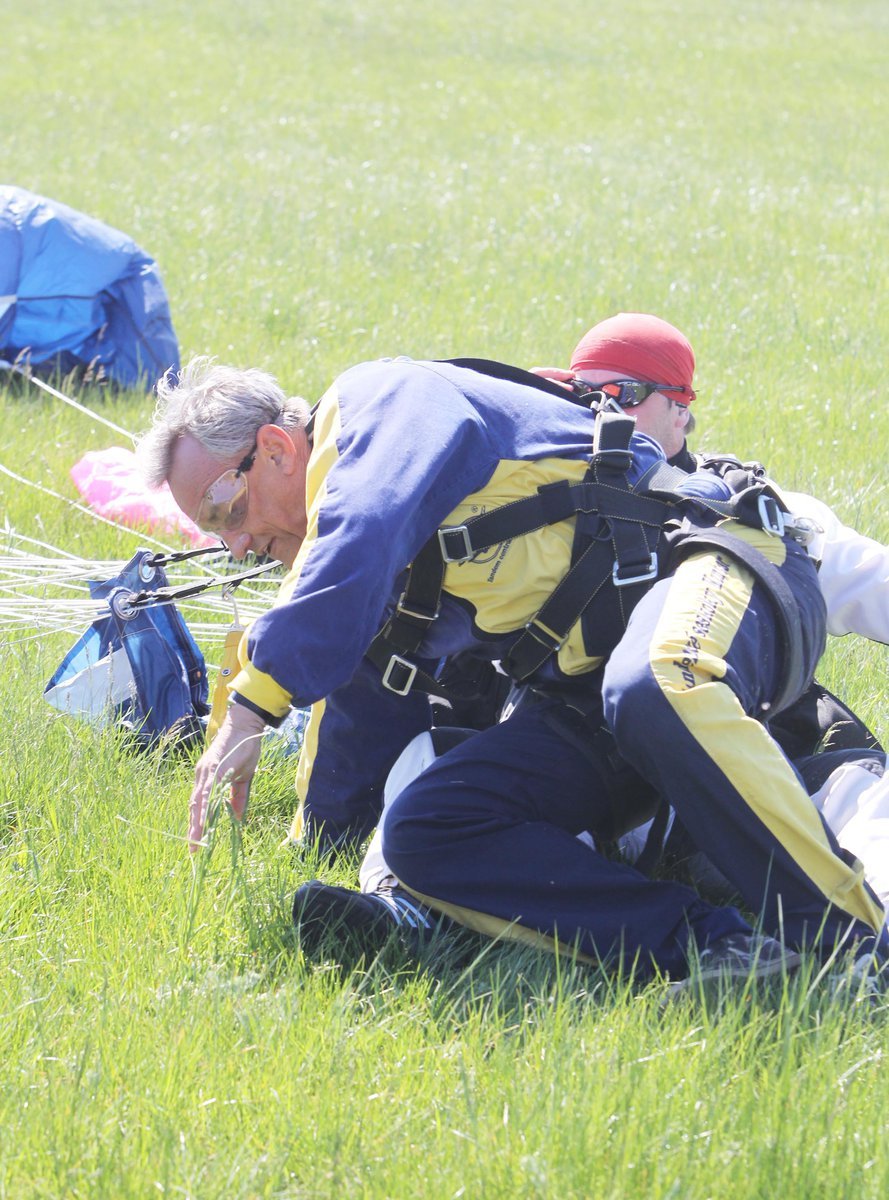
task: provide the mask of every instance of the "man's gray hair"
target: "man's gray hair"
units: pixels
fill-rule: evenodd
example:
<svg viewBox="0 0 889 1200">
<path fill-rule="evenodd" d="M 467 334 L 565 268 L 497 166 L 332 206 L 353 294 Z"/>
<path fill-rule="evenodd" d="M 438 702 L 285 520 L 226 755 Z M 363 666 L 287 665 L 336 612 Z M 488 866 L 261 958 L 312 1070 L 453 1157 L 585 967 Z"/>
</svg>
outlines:
<svg viewBox="0 0 889 1200">
<path fill-rule="evenodd" d="M 311 408 L 301 397 L 287 397 L 273 377 L 259 369 L 240 369 L 218 364 L 211 358 L 195 357 L 176 375 L 169 370 L 157 385 L 157 405 L 152 426 L 139 442 L 138 451 L 142 472 L 150 487 L 160 487 L 169 477 L 174 446 L 179 438 L 187 435 L 196 439 L 212 457 L 224 460 L 249 452 L 262 425 L 275 424 L 287 430 L 306 426 Z"/>
</svg>

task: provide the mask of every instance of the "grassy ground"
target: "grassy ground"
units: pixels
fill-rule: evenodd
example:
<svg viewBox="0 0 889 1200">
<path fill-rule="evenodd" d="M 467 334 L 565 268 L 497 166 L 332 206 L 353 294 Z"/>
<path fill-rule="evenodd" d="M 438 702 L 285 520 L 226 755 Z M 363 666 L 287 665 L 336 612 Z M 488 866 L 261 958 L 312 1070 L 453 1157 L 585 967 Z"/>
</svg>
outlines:
<svg viewBox="0 0 889 1200">
<path fill-rule="evenodd" d="M 386 0 L 256 4 L 40 0 L 7 23 L 0 73 L 4 120 L 0 178 L 69 203 L 124 229 L 160 261 L 183 351 L 268 368 L 311 399 L 349 362 L 385 354 L 483 354 L 523 363 L 562 362 L 591 322 L 622 308 L 655 311 L 686 329 L 699 355 L 698 445 L 763 458 L 783 483 L 815 492 L 866 533 L 889 541 L 884 375 L 889 339 L 879 248 L 887 243 L 886 7 L 866 0 L 703 3 L 455 0 L 439 8 Z M 513 948 L 491 948 L 470 969 L 444 957 L 408 969 L 398 955 L 345 967 L 303 959 L 289 932 L 289 896 L 318 866 L 280 845 L 292 802 L 292 760 L 267 760 L 242 843 L 223 825 L 213 856 L 197 874 L 182 847 L 188 763 L 126 755 L 112 736 L 71 725 L 45 708 L 41 688 L 72 638 L 16 635 L 0 647 L 0 1126 L 0 1197 L 491 1197 L 884 1196 L 889 1188 L 885 1012 L 832 1000 L 812 969 L 786 987 L 705 996 L 663 1011 L 657 987 L 640 991 Z M 111 444 L 109 433 L 37 391 L 0 387 L 0 461 L 26 478 L 73 497 L 67 470 L 84 449 Z M 18 531 L 94 558 L 127 558 L 139 539 L 103 528 L 57 501 L 0 475 L 1 514 Z M 849 637 L 831 648 L 820 674 L 888 738 L 887 650 Z M 88 402 L 127 429 L 146 425 L 150 398 L 101 395 Z"/>
</svg>

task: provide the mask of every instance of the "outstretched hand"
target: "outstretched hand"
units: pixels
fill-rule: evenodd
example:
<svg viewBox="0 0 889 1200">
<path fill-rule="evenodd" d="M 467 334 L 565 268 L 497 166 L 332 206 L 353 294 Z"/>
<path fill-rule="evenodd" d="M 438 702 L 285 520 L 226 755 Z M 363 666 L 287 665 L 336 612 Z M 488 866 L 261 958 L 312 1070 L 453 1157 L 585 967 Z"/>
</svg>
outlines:
<svg viewBox="0 0 889 1200">
<path fill-rule="evenodd" d="M 237 819 L 243 819 L 247 804 L 250 786 L 260 755 L 264 723 L 260 717 L 244 706 L 232 704 L 214 740 L 198 761 L 195 771 L 195 781 L 190 801 L 189 847 L 194 854 L 203 844 L 212 794 L 216 786 L 229 786 L 232 812 Z"/>
</svg>

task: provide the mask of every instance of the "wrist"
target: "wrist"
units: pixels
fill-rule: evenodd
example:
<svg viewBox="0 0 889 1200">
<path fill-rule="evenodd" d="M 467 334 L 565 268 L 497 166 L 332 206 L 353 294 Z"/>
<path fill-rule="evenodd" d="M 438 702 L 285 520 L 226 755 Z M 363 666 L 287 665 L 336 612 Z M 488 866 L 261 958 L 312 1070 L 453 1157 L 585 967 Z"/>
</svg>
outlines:
<svg viewBox="0 0 889 1200">
<path fill-rule="evenodd" d="M 273 718 L 259 710 L 254 705 L 247 703 L 234 692 L 229 701 L 227 717 L 233 728 L 246 731 L 256 732 L 273 722 Z"/>
</svg>

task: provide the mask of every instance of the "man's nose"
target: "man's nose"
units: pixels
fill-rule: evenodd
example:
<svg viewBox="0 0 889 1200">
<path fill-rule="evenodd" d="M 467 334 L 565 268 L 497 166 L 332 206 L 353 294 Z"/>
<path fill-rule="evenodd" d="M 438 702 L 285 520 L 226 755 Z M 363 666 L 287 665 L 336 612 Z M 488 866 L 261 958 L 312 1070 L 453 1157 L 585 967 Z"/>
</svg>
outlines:
<svg viewBox="0 0 889 1200">
<path fill-rule="evenodd" d="M 251 548 L 252 542 L 250 534 L 242 530 L 231 532 L 222 529 L 220 536 L 234 558 L 239 559 L 244 559 Z"/>
</svg>

